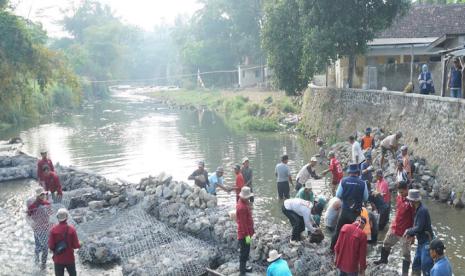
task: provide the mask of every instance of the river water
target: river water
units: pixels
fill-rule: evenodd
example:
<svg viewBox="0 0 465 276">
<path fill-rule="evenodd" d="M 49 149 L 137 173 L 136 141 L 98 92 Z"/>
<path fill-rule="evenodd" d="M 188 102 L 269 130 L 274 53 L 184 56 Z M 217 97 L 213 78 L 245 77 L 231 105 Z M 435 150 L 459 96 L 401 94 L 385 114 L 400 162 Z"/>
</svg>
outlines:
<svg viewBox="0 0 465 276">
<path fill-rule="evenodd" d="M 70 165 L 89 170 L 113 179 L 120 179 L 136 183 L 143 177 L 164 172 L 172 175 L 177 180 L 187 180 L 187 176 L 196 168 L 196 161 L 205 160 L 207 171 L 212 172 L 219 166 L 224 166 L 226 185 L 234 185 L 233 166 L 241 161 L 244 156 L 249 157 L 254 173 L 254 191 L 257 195 L 254 210 L 256 216 L 272 217 L 276 223 L 286 223 L 277 200 L 274 168 L 283 153 L 287 153 L 290 158 L 289 165 L 294 176 L 302 165 L 317 152 L 314 142 L 292 134 L 277 134 L 240 132 L 229 130 L 216 115 L 208 111 L 180 110 L 170 109 L 154 100 L 142 95 L 135 95 L 128 91 L 115 93 L 110 100 L 87 104 L 80 112 L 51 118 L 47 123 L 29 127 L 25 126 L 0 133 L 0 140 L 18 136 L 24 140 L 23 150 L 29 153 L 38 155 L 40 149 L 47 149 L 52 160 L 63 165 Z M 464 242 L 465 224 L 461 220 L 464 213 L 445 205 L 434 202 L 427 202 L 437 234 L 446 240 L 447 251 L 456 272 L 465 271 L 465 253 Z M 15 204 L 21 204 L 30 193 L 29 186 L 9 184 L 6 190 L 3 185 L 0 194 L 1 201 L 8 199 L 9 204 L 0 203 L 0 208 L 15 213 L 19 210 L 11 210 Z M 220 203 L 234 207 L 235 195 L 219 191 Z M 0 245 L 7 237 L 0 233 Z"/>
</svg>

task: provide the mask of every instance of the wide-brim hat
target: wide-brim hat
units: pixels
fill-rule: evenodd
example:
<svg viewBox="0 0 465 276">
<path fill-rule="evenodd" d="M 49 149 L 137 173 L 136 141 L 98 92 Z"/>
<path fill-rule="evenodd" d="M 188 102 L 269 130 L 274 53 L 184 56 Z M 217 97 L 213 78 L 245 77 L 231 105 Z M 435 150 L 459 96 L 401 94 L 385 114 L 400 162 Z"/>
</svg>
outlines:
<svg viewBox="0 0 465 276">
<path fill-rule="evenodd" d="M 313 183 L 311 179 L 307 180 L 304 184 L 304 188 L 308 189 L 312 189 L 312 185 Z"/>
<path fill-rule="evenodd" d="M 410 189 L 408 192 L 408 194 L 407 199 L 411 201 L 421 201 L 422 199 L 420 192 L 418 189 Z"/>
<path fill-rule="evenodd" d="M 271 250 L 269 253 L 269 258 L 267 258 L 268 263 L 269 262 L 272 262 L 278 259 L 283 255 L 281 254 L 279 254 L 277 250 Z"/>
<path fill-rule="evenodd" d="M 46 191 L 41 187 L 40 187 L 36 189 L 35 192 L 36 197 L 38 197 L 42 195 L 42 194 L 46 194 Z"/>
<path fill-rule="evenodd" d="M 43 149 L 41 150 L 40 151 L 41 156 L 43 154 L 47 154 L 47 150 L 46 149 Z"/>
<path fill-rule="evenodd" d="M 59 222 L 61 222 L 67 220 L 69 215 L 68 210 L 65 208 L 61 208 L 57 211 L 57 215 L 56 215 Z"/>
<path fill-rule="evenodd" d="M 242 188 L 240 194 L 239 192 L 239 197 L 242 198 L 247 199 L 255 195 L 251 192 L 251 191 L 250 187 L 246 186 L 245 186 L 243 187 Z"/>
<path fill-rule="evenodd" d="M 347 173 L 358 173 L 359 171 L 359 165 L 357 164 L 350 164 L 347 170 Z"/>
</svg>

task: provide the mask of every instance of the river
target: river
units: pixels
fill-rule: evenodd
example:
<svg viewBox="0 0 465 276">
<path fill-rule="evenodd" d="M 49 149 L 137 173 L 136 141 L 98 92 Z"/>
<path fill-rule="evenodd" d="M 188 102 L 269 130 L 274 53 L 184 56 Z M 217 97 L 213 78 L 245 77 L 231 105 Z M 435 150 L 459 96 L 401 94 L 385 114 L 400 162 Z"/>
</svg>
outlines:
<svg viewBox="0 0 465 276">
<path fill-rule="evenodd" d="M 214 113 L 172 109 L 150 98 L 126 91 L 115 93 L 108 101 L 99 101 L 85 105 L 80 112 L 51 118 L 45 123 L 35 126 L 24 126 L 0 133 L 0 140 L 18 136 L 24 140 L 23 150 L 29 153 L 38 155 L 40 149 L 47 149 L 52 160 L 63 165 L 70 165 L 93 171 L 113 179 L 121 179 L 136 183 L 143 177 L 166 172 L 178 180 L 187 180 L 187 176 L 195 170 L 197 160 L 205 160 L 207 171 L 212 172 L 219 166 L 224 166 L 226 185 L 234 185 L 233 165 L 238 164 L 244 156 L 249 157 L 254 173 L 254 191 L 257 195 L 254 210 L 256 216 L 274 217 L 276 223 L 286 223 L 277 201 L 274 168 L 283 153 L 287 153 L 290 158 L 289 166 L 295 177 L 298 170 L 317 150 L 313 141 L 309 141 L 297 135 L 284 133 L 254 133 L 233 131 L 227 128 Z M 439 236 L 446 239 L 447 252 L 454 266 L 454 271 L 465 271 L 465 254 L 464 241 L 465 225 L 461 220 L 463 212 L 435 202 L 427 202 L 433 222 Z M 10 185 L 7 194 L 2 187 L 0 199 L 5 199 L 7 195 L 20 200 L 13 201 L 18 204 L 25 199 L 24 186 Z M 222 204 L 234 205 L 235 195 L 220 191 L 218 195 Z M 4 208 L 11 208 L 11 204 L 7 205 L 0 204 Z M 0 242 L 7 237 L 0 235 Z"/>
</svg>

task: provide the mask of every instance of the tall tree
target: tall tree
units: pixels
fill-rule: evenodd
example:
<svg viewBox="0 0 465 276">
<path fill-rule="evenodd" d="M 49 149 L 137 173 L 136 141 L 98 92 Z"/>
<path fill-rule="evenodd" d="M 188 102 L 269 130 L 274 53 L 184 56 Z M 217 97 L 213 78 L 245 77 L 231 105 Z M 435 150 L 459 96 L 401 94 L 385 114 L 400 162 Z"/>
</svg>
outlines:
<svg viewBox="0 0 465 276">
<path fill-rule="evenodd" d="M 322 71 L 330 62 L 342 57 L 349 57 L 349 85 L 352 85 L 352 75 L 355 56 L 365 52 L 367 43 L 375 37 L 376 33 L 388 27 L 396 15 L 404 11 L 408 6 L 408 0 L 371 0 L 367 1 L 355 0 L 276 0 L 267 8 L 264 37 L 264 43 L 268 58 L 274 62 L 270 63 L 272 69 L 278 69 L 273 64 L 285 64 L 289 68 L 298 68 L 299 73 L 289 80 L 289 75 L 276 74 L 278 84 L 290 94 L 294 94 L 305 87 L 302 83 L 303 78 L 305 83 L 315 74 Z M 288 59 L 285 46 L 277 50 L 275 46 L 283 37 L 288 39 L 290 47 L 286 50 L 296 51 L 297 59 Z M 280 21 L 291 21 L 300 30 L 301 36 L 288 35 L 290 30 L 280 27 Z M 283 14 L 284 19 L 275 16 L 276 10 L 292 3 L 293 8 Z"/>
</svg>

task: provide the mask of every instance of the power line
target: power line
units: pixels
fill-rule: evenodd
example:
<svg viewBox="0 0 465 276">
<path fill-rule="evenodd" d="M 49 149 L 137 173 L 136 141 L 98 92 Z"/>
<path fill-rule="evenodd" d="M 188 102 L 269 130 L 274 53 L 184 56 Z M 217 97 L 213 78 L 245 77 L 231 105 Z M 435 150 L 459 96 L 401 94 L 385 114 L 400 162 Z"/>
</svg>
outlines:
<svg viewBox="0 0 465 276">
<path fill-rule="evenodd" d="M 192 74 L 184 74 L 174 75 L 166 77 L 151 78 L 145 79 L 121 79 L 105 80 L 101 80 L 87 81 L 90 83 L 104 83 L 125 82 L 140 82 L 151 81 L 164 80 L 168 79 L 177 78 L 194 77 L 200 75 L 204 75 L 222 73 L 236 73 L 238 72 L 237 68 L 236 70 L 225 70 L 211 71 L 203 72 Z M 267 66 L 262 65 L 261 66 L 257 66 L 242 68 L 241 66 L 241 71 L 245 71 L 250 70 L 261 68 L 265 68 Z"/>
</svg>

